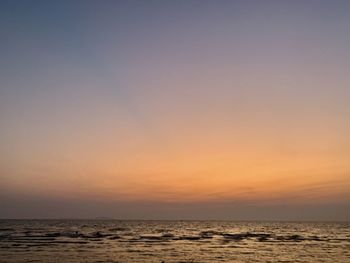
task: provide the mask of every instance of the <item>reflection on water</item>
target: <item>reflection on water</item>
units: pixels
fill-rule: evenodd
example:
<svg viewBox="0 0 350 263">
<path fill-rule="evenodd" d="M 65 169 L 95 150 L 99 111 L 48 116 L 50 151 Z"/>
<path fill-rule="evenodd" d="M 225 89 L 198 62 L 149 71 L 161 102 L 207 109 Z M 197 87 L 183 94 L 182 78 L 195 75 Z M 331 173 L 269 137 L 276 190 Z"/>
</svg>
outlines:
<svg viewBox="0 0 350 263">
<path fill-rule="evenodd" d="M 285 262 L 350 262 L 350 223 L 289 223 L 267 222 L 233 222 L 211 221 L 133 221 L 99 220 L 0 220 L 0 262 L 149 262 Z"/>
</svg>

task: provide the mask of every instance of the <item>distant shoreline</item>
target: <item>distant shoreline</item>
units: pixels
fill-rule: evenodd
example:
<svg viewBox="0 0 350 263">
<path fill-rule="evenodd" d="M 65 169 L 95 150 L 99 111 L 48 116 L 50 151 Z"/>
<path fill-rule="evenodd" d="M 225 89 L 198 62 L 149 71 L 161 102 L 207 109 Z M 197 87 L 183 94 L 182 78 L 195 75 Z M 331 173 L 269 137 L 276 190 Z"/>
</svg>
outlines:
<svg viewBox="0 0 350 263">
<path fill-rule="evenodd" d="M 231 219 L 233 220 L 225 219 L 129 219 L 107 218 L 0 218 L 0 221 L 7 221 L 11 220 L 16 221 L 14 220 L 23 221 L 25 220 L 30 221 L 133 221 L 166 222 L 166 221 L 171 222 L 182 222 L 180 221 L 189 222 L 238 222 L 236 223 L 243 222 L 253 222 L 251 223 L 257 222 L 262 223 L 260 222 L 273 223 L 350 223 L 350 220 L 336 220 L 338 221 L 332 220 L 239 220 Z"/>
</svg>

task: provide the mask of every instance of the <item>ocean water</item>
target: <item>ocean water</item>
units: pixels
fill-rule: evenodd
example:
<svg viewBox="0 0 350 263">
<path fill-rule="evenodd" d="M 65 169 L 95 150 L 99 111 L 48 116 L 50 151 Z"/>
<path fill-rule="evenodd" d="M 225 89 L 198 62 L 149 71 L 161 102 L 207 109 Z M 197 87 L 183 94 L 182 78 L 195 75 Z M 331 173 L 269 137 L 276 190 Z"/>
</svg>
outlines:
<svg viewBox="0 0 350 263">
<path fill-rule="evenodd" d="M 339 262 L 343 263 L 350 262 L 350 223 L 304 223 L 270 222 L 234 222 L 212 221 L 130 221 L 108 220 L 0 220 L 0 262 L 121 262 L 166 262 L 278 262 Z"/>
</svg>

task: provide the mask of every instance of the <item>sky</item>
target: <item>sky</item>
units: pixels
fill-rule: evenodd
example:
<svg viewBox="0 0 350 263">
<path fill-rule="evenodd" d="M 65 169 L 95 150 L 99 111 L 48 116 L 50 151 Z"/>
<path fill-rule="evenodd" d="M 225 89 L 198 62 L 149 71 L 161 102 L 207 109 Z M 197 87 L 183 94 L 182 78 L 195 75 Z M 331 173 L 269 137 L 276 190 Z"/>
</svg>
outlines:
<svg viewBox="0 0 350 263">
<path fill-rule="evenodd" d="M 269 1 L 182 0 L 176 1 L 14 1 L 0 2 L 0 218 L 82 218 L 107 217 L 125 219 L 212 219 L 235 220 L 350 220 L 350 1 Z"/>
</svg>

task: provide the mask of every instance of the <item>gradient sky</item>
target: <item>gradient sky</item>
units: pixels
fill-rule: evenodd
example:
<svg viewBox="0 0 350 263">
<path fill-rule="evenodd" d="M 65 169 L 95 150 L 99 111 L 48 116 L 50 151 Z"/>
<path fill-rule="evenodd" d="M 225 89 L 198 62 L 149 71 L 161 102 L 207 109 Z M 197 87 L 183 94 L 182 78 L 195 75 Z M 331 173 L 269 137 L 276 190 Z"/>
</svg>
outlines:
<svg viewBox="0 0 350 263">
<path fill-rule="evenodd" d="M 37 218 L 105 216 L 119 218 L 162 219 L 217 219 L 350 220 L 350 1 L 182 1 L 0 1 L 0 218 Z"/>
</svg>

